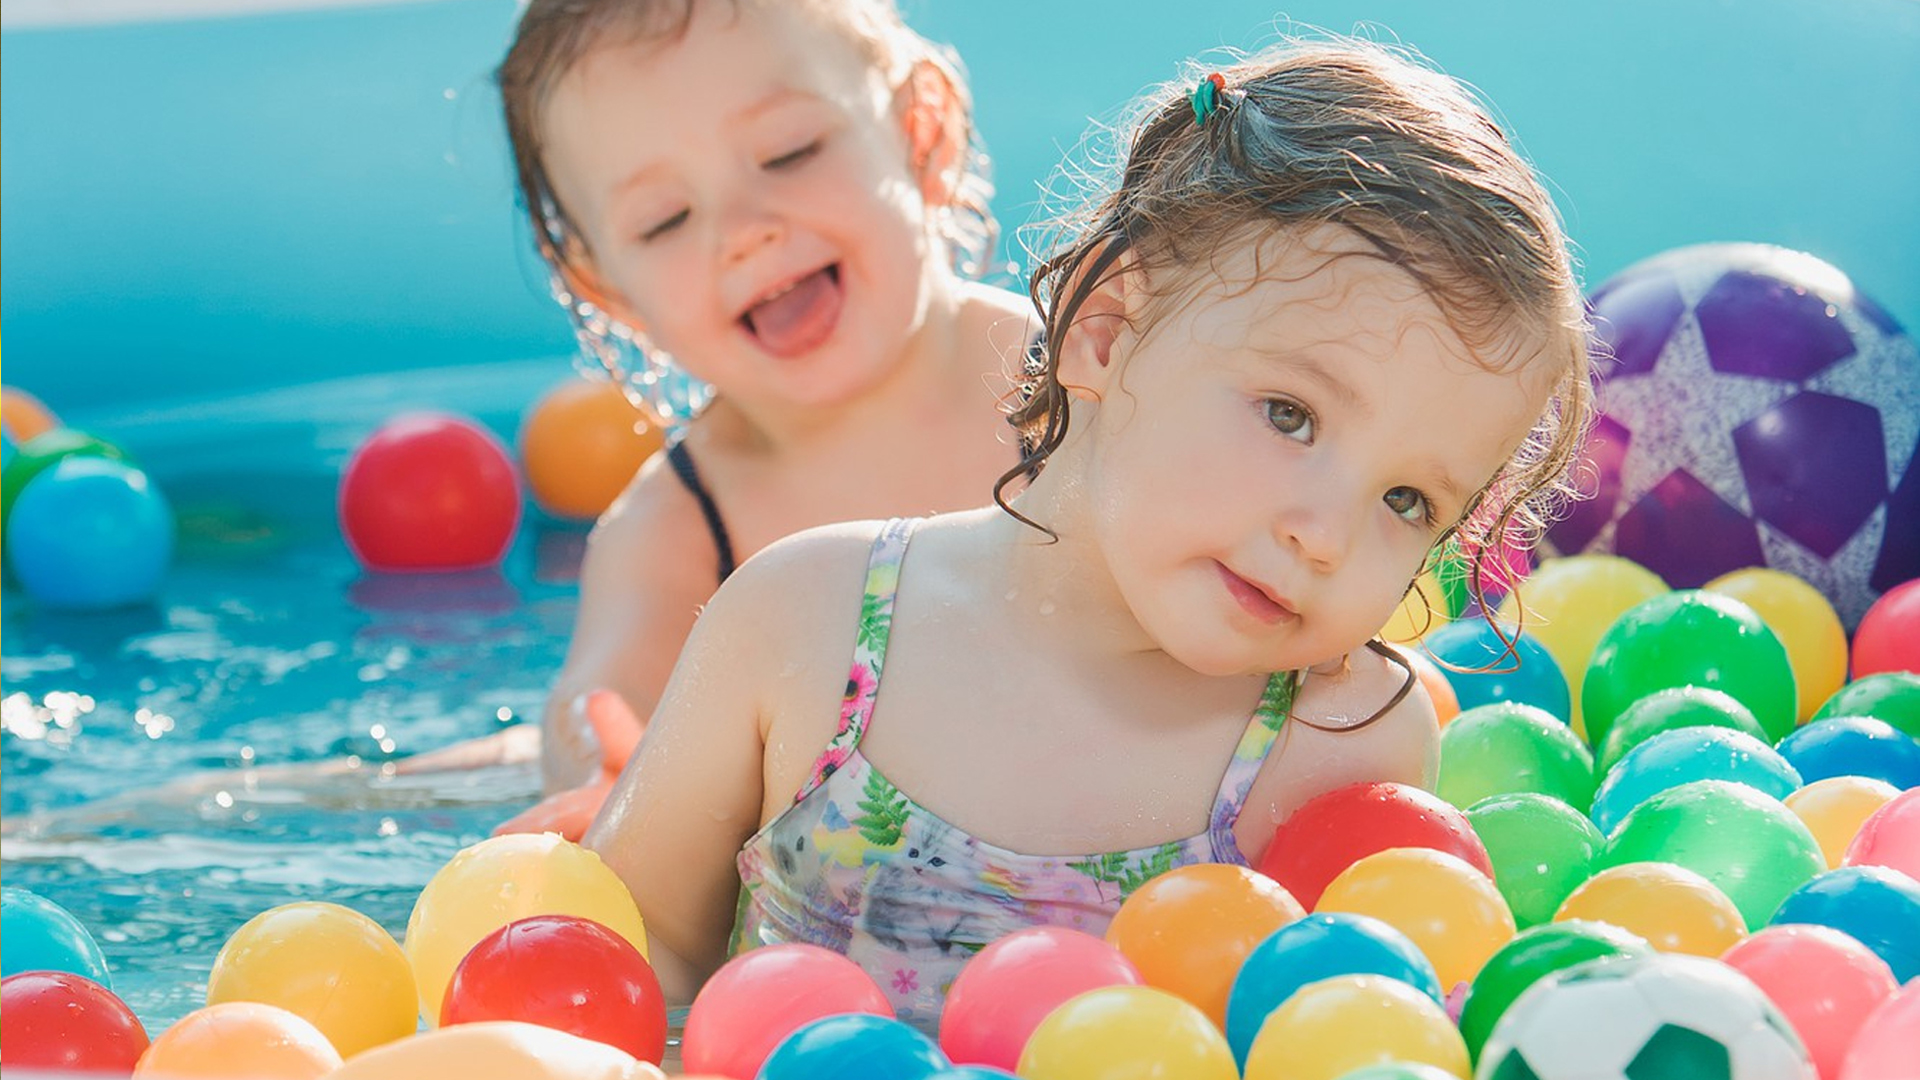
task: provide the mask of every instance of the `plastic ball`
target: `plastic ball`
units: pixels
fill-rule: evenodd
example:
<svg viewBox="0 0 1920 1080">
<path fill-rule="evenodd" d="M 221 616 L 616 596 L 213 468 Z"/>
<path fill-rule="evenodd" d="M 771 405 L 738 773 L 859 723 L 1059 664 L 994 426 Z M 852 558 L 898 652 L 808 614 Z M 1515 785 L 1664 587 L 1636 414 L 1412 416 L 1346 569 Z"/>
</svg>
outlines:
<svg viewBox="0 0 1920 1080">
<path fill-rule="evenodd" d="M 1468 587 L 1469 565 L 1456 546 L 1450 544 L 1432 552 L 1428 563 L 1378 636 L 1389 643 L 1408 644 L 1460 617 L 1469 605 Z"/>
<path fill-rule="evenodd" d="M 1845 850 L 1843 864 L 1853 866 L 1878 866 L 1897 871 L 1920 882 L 1920 787 L 1909 789 L 1890 800 L 1865 819 Z"/>
<path fill-rule="evenodd" d="M 1534 706 L 1505 702 L 1478 706 L 1464 711 L 1441 733 L 1440 766 L 1434 792 L 1457 807 L 1465 808 L 1489 796 L 1517 792 L 1533 792 L 1549 795 L 1584 811 L 1592 799 L 1595 783 L 1592 754 L 1565 722 Z"/>
<path fill-rule="evenodd" d="M 1637 936 L 1659 951 L 1716 957 L 1746 935 L 1746 925 L 1739 910 L 1726 894 L 1698 873 L 1672 863 L 1644 862 L 1610 867 L 1593 875 L 1571 893 L 1556 915 L 1556 921 L 1579 920 L 1611 924 Z"/>
<path fill-rule="evenodd" d="M 474 569 L 498 563 L 512 542 L 522 512 L 519 479 L 507 450 L 492 433 L 467 418 L 437 413 L 409 413 L 387 421 L 355 450 L 344 469 L 338 495 L 338 511 L 345 540 L 357 559 L 370 570 L 400 572 Z"/>
<path fill-rule="evenodd" d="M 1897 989 L 1891 970 L 1879 957 L 1851 937 L 1831 928 L 1803 924 L 1765 927 L 1727 950 L 1721 959 L 1756 984 L 1791 1022 L 1822 1077 L 1838 1077 L 1846 1051 L 1866 1017 Z"/>
<path fill-rule="evenodd" d="M 1142 975 L 1116 945 L 1080 931 L 1062 927 L 1040 926 L 1017 931 L 995 940 L 966 962 L 951 986 L 939 1026 L 939 1046 L 954 1061 L 1013 1069 L 1030 1034 L 1055 1007 L 1083 992 L 1109 985 L 1142 985 Z"/>
<path fill-rule="evenodd" d="M 1458 698 L 1444 672 L 1425 654 L 1418 649 L 1408 648 L 1397 648 L 1397 652 L 1407 663 L 1428 695 L 1434 708 L 1438 725 L 1444 730 L 1458 714 L 1460 710 Z"/>
<path fill-rule="evenodd" d="M 949 1065 L 933 1040 L 895 1018 L 865 1013 L 830 1016 L 807 1023 L 779 1043 L 767 1057 L 757 1080 L 841 1080 L 848 1077 L 886 1077 L 890 1080 L 923 1080 Z"/>
<path fill-rule="evenodd" d="M 1849 935 L 1882 957 L 1902 984 L 1920 976 L 1920 883 L 1896 870 L 1873 866 L 1845 866 L 1816 876 L 1785 898 L 1773 914 L 1771 924 L 1805 923 L 1831 927 Z"/>
<path fill-rule="evenodd" d="M 4 1017 L 5 1063 L 35 1070 L 129 1073 L 150 1044 L 148 1034 L 131 1009 L 108 989 L 91 979 L 67 971 L 33 971 L 10 975 L 0 980 L 0 1017 Z"/>
<path fill-rule="evenodd" d="M 1431 1064 L 1460 1077 L 1469 1074 L 1469 1056 L 1462 1037 L 1440 1005 L 1407 984 L 1378 975 L 1348 975 L 1324 980 L 1302 988 L 1265 1021 L 1249 1052 L 1244 1073 L 1246 1080 L 1334 1080 L 1362 1066 L 1403 1060 Z"/>
<path fill-rule="evenodd" d="M 207 1004 L 249 1000 L 278 1006 L 305 1018 L 326 1035 L 343 1057 L 414 1033 L 417 1023 L 413 972 L 402 949 L 376 921 L 350 908 L 325 902 L 299 902 L 276 907 L 253 917 L 228 939 L 214 960 L 207 987 Z"/>
<path fill-rule="evenodd" d="M 1920 419 L 1920 351 L 1899 324 L 1833 266 L 1805 253 L 1758 244 L 1707 244 L 1680 248 L 1630 266 L 1594 290 L 1590 303 L 1607 357 L 1598 363 L 1600 416 L 1587 440 L 1582 467 L 1598 475 L 1597 496 L 1576 504 L 1545 538 L 1557 553 L 1610 552 L 1639 561 L 1678 588 L 1693 588 L 1743 566 L 1769 566 L 1806 579 L 1853 625 L 1880 591 L 1920 574 L 1920 502 L 1900 494 L 1915 484 L 1913 434 Z"/>
<path fill-rule="evenodd" d="M 1914 1047 L 1920 1044 L 1920 981 L 1913 981 L 1885 999 L 1862 1023 L 1845 1057 L 1838 1080 L 1912 1080 L 1914 1065 Z"/>
<path fill-rule="evenodd" d="M 342 1065 L 341 1055 L 318 1029 L 304 1019 L 284 1009 L 261 1003 L 236 1001 L 207 1006 L 186 1015 L 155 1038 L 139 1062 L 132 1075 L 185 1080 L 196 1078 L 244 1080 L 317 1080 Z"/>
<path fill-rule="evenodd" d="M 622 881 L 592 852 L 550 833 L 498 835 L 465 848 L 432 876 L 414 904 L 403 943 L 414 973 L 421 1015 L 431 1023 L 439 1018 L 446 987 L 461 959 L 483 938 L 512 921 L 536 915 L 569 915 L 592 920 L 621 935 L 645 956 L 645 933 L 638 907 Z"/>
<path fill-rule="evenodd" d="M 43 433 L 61 427 L 60 422 L 53 412 L 32 393 L 13 387 L 0 387 L 0 423 L 7 435 L 17 443 L 24 443 Z"/>
<path fill-rule="evenodd" d="M 1170 991 L 1201 1008 L 1217 1026 L 1224 1028 L 1227 1003 L 1234 977 L 1250 952 L 1277 929 L 1306 915 L 1303 908 L 1280 884 L 1246 867 L 1223 864 L 1199 864 L 1175 869 L 1151 879 L 1128 896 L 1109 925 L 1105 938 L 1129 960 L 1146 984 Z M 943 1038 L 943 1045 L 956 1060 L 963 1060 Z"/>
<path fill-rule="evenodd" d="M 35 600 L 53 609 L 102 610 L 148 601 L 158 589 L 172 559 L 175 527 L 172 507 L 144 473 L 121 462 L 100 458 L 68 457 L 35 479 L 22 493 L 6 526 L 6 556 L 18 579 Z"/>
<path fill-rule="evenodd" d="M 1792 669 L 1784 645 L 1753 609 L 1737 599 L 1701 590 L 1684 590 L 1658 596 L 1628 611 L 1606 631 L 1595 651 L 1583 689 L 1583 712 L 1590 741 L 1601 746 L 1618 716 L 1639 699 L 1660 690 L 1691 685 L 1724 691 L 1750 709 L 1771 743 L 1787 736 L 1797 724 L 1797 699 Z"/>
<path fill-rule="evenodd" d="M 1437 796 L 1409 785 L 1391 782 L 1364 782 L 1343 786 L 1310 799 L 1279 825 L 1260 861 L 1259 871 L 1277 881 L 1309 911 L 1316 907 L 1325 885 L 1352 863 L 1369 854 L 1394 847 L 1426 847 L 1456 855 L 1491 877 L 1493 870 L 1485 849 L 1460 811 Z"/>
<path fill-rule="evenodd" d="M 1610 837 L 1603 861 L 1608 867 L 1637 862 L 1666 861 L 1697 871 L 1725 893 L 1740 911 L 1749 930 L 1765 924 L 1784 897 L 1824 869 L 1824 859 L 1811 833 L 1781 802 L 1746 785 L 1713 780 L 1685 783 L 1648 798 L 1632 810 Z"/>
<path fill-rule="evenodd" d="M 1569 720 L 1575 732 L 1586 735 L 1580 704 L 1581 691 L 1592 654 L 1603 633 L 1618 617 L 1636 605 L 1670 590 L 1658 575 L 1632 561 L 1612 555 L 1578 555 L 1546 560 L 1501 603 L 1498 615 L 1505 624 L 1519 626 L 1553 656 L 1569 686 L 1572 714 Z"/>
<path fill-rule="evenodd" d="M 1486 847 L 1494 869 L 1494 881 L 1508 905 L 1517 926 L 1523 928 L 1550 921 L 1570 893 L 1589 877 L 1594 859 L 1604 847 L 1606 839 L 1586 815 L 1550 796 L 1524 792 L 1489 797 L 1468 808 L 1465 816 Z"/>
<path fill-rule="evenodd" d="M 439 1020 L 442 1026 L 490 1020 L 520 1020 L 562 1030 L 620 1048 L 637 1059 L 659 1064 L 666 1047 L 667 1010 L 660 984 L 651 966 L 628 941 L 596 922 L 571 916 L 545 915 L 516 920 L 481 939 L 461 960 L 447 986 Z"/>
<path fill-rule="evenodd" d="M 1808 783 L 1783 801 L 1806 825 L 1819 843 L 1829 869 L 1840 866 L 1848 846 L 1868 817 L 1898 794 L 1899 790 L 1884 781 L 1854 776 L 1837 776 Z"/>
<path fill-rule="evenodd" d="M 1016 1074 L 1008 1071 L 990 1066 L 978 1065 L 955 1065 L 925 1076 L 925 1080 L 1018 1080 Z"/>
<path fill-rule="evenodd" d="M 1458 1075 L 1438 1066 L 1415 1062 L 1396 1061 L 1382 1064 L 1367 1065 L 1341 1075 L 1338 1080 L 1458 1080 Z"/>
<path fill-rule="evenodd" d="M 1851 669 L 1856 678 L 1879 673 L 1900 672 L 1920 675 L 1920 577 L 1888 590 L 1868 610 L 1861 620 L 1853 638 Z"/>
<path fill-rule="evenodd" d="M 133 464 L 121 448 L 84 431 L 67 428 L 54 428 L 17 444 L 15 457 L 0 474 L 0 529 L 11 520 L 15 503 L 31 481 L 69 457 L 96 457 Z"/>
<path fill-rule="evenodd" d="M 1851 775 L 1878 779 L 1902 789 L 1920 786 L 1920 741 L 1880 720 L 1863 716 L 1826 716 L 1808 723 L 1778 744 L 1778 751 L 1808 781 Z"/>
<path fill-rule="evenodd" d="M 459 1080 L 662 1080 L 664 1075 L 656 1066 L 640 1062 L 616 1047 L 543 1026 L 517 1021 L 482 1021 L 421 1033 L 355 1056 L 328 1076 L 326 1080 L 425 1080 L 429 1078 L 455 1078 Z"/>
<path fill-rule="evenodd" d="M 1490 876 L 1452 855 L 1423 848 L 1395 848 L 1365 856 L 1341 873 L 1322 893 L 1316 912 L 1342 912 L 1375 917 L 1403 932 L 1431 961 L 1442 986 L 1448 988 L 1470 981 L 1487 959 L 1516 933 L 1515 920 Z"/>
<path fill-rule="evenodd" d="M 1551 654 L 1530 635 L 1507 626 L 1503 632 L 1512 640 L 1513 656 L 1507 656 L 1508 644 L 1485 619 L 1475 618 L 1455 622 L 1424 637 L 1421 647 L 1436 660 L 1453 687 L 1462 711 L 1489 704 L 1511 702 L 1535 706 L 1560 719 L 1571 713 L 1571 700 L 1567 682 Z"/>
<path fill-rule="evenodd" d="M 1486 961 L 1465 998 L 1458 1025 L 1471 1056 L 1477 1059 L 1495 1024 L 1522 992 L 1545 976 L 1589 960 L 1608 956 L 1643 955 L 1654 950 L 1641 937 L 1610 924 L 1576 919 L 1542 925 L 1522 931 Z"/>
<path fill-rule="evenodd" d="M 1778 636 L 1787 652 L 1796 683 L 1797 718 L 1803 723 L 1823 701 L 1846 681 L 1848 665 L 1848 644 L 1846 632 L 1836 611 L 1821 592 L 1800 578 L 1780 570 L 1748 566 L 1709 581 L 1703 588 L 1746 602 Z"/>
<path fill-rule="evenodd" d="M 1240 1072 L 1224 1038 L 1200 1009 L 1174 994 L 1148 986 L 1115 986 L 1088 991 L 1060 1005 L 1036 1028 L 1023 1051 L 1016 1072 L 1024 1080 L 1107 1080 L 1111 1078 L 1161 1076 L 1197 1080 L 1237 1080 Z"/>
<path fill-rule="evenodd" d="M 1777 799 L 1783 799 L 1801 786 L 1801 777 L 1789 760 L 1764 742 L 1742 732 L 1715 727 L 1691 727 L 1660 733 L 1634 747 L 1609 772 L 1592 802 L 1591 817 L 1601 831 L 1611 833 L 1635 807 L 1655 795 L 1687 783 L 1702 780 L 1720 780 L 1746 785 Z"/>
<path fill-rule="evenodd" d="M 552 388 L 529 410 L 518 436 L 519 451 L 531 495 L 540 509 L 555 517 L 580 520 L 596 519 L 626 487 L 642 464 L 663 445 L 664 436 L 623 393 L 619 386 L 609 381 L 575 378 Z"/>
<path fill-rule="evenodd" d="M 819 946 L 793 943 L 762 946 L 733 956 L 701 987 L 688 1013 L 681 1048 L 682 1061 L 689 1072 L 739 1078 L 754 1078 L 775 1046 L 804 1025 L 830 1015 L 859 1012 L 892 1018 L 895 1012 L 885 994 L 862 967 L 844 955 Z"/>
<path fill-rule="evenodd" d="M 1340 975 L 1379 974 L 1411 985 L 1439 1004 L 1445 999 L 1433 964 L 1404 933 L 1372 916 L 1316 912 L 1281 928 L 1254 949 L 1242 966 L 1230 992 L 1225 1032 L 1235 1060 L 1243 1063 L 1265 1020 L 1304 986 Z"/>
<path fill-rule="evenodd" d="M 111 981 L 106 960 L 95 938 L 79 919 L 58 904 L 22 887 L 0 887 L 0 977 L 31 971 L 73 972 L 110 989 Z"/>
<path fill-rule="evenodd" d="M 1904 672 L 1884 672 L 1858 678 L 1844 686 L 1825 702 L 1814 716 L 1815 720 L 1831 716 L 1869 716 L 1886 722 L 1920 740 L 1920 675 Z"/>
<path fill-rule="evenodd" d="M 1740 732 L 1766 744 L 1773 741 L 1745 705 L 1724 692 L 1697 686 L 1679 686 L 1653 692 L 1633 702 L 1615 719 L 1596 751 L 1596 774 L 1604 778 L 1621 759 L 1643 742 L 1661 733 L 1692 727 L 1716 727 Z"/>
</svg>

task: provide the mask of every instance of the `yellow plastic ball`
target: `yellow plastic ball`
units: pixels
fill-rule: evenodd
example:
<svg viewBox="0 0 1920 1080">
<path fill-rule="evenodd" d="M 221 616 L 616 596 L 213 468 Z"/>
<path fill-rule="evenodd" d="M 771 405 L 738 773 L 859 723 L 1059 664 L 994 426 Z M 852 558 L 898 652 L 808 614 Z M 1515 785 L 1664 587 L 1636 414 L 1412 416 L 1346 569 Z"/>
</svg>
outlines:
<svg viewBox="0 0 1920 1080">
<path fill-rule="evenodd" d="M 1016 1073 L 1024 1080 L 1112 1080 L 1161 1076 L 1197 1080 L 1240 1080 L 1234 1056 L 1223 1034 L 1198 1007 L 1167 991 L 1145 986 L 1112 986 L 1085 992 L 1059 1005 L 1035 1028 L 1020 1056 Z"/>
<path fill-rule="evenodd" d="M 276 907 L 253 917 L 229 938 L 216 957 L 208 982 L 208 1005 L 237 1001 L 259 1002 L 282 1007 L 309 1021 L 325 1035 L 344 1058 L 416 1031 L 416 994 L 411 966 L 399 944 L 373 919 L 349 908 L 325 902 L 299 902 Z"/>
<path fill-rule="evenodd" d="M 1628 609 L 1671 590 L 1657 574 L 1626 558 L 1610 555 L 1576 555 L 1543 561 L 1501 604 L 1497 615 L 1508 623 L 1523 621 L 1523 630 L 1546 649 L 1559 666 L 1569 685 L 1573 714 L 1569 721 L 1576 732 L 1586 737 L 1581 707 L 1583 679 L 1594 651 L 1606 630 Z"/>
<path fill-rule="evenodd" d="M 1343 975 L 1307 984 L 1294 993 L 1264 1021 L 1249 1050 L 1244 1080 L 1335 1080 L 1366 1066 L 1395 1062 L 1426 1063 L 1462 1080 L 1473 1075 L 1464 1039 L 1442 1008 L 1423 992 L 1403 982 L 1378 974 Z"/>
<path fill-rule="evenodd" d="M 1818 842 L 1828 869 L 1835 869 L 1843 865 L 1843 858 L 1848 846 L 1866 819 L 1899 794 L 1899 790 L 1884 780 L 1854 775 L 1825 778 L 1806 785 L 1788 795 L 1783 804 L 1801 819 Z"/>
<path fill-rule="evenodd" d="M 664 1075 L 656 1066 L 641 1062 L 618 1048 L 555 1029 L 518 1021 L 484 1021 L 461 1024 L 413 1036 L 353 1057 L 327 1080 L 420 1080 L 443 1077 L 459 1080 L 660 1080 Z"/>
<path fill-rule="evenodd" d="M 1592 876 L 1569 895 L 1555 915 L 1555 922 L 1579 919 L 1608 923 L 1642 937 L 1657 950 L 1716 958 L 1747 935 L 1745 920 L 1730 898 L 1702 875 L 1673 863 L 1640 862 L 1611 867 Z"/>
<path fill-rule="evenodd" d="M 1844 627 L 1834 608 L 1820 591 L 1797 576 L 1770 568 L 1750 567 L 1729 572 L 1706 583 L 1705 589 L 1743 601 L 1753 609 L 1784 644 L 1797 689 L 1797 721 L 1803 723 L 1847 681 L 1848 643 Z"/>
<path fill-rule="evenodd" d="M 592 852 L 551 833 L 506 835 L 489 838 L 460 851 L 430 879 L 412 909 L 405 938 L 405 951 L 412 966 L 421 1016 L 431 1025 L 437 1025 L 445 989 L 461 959 L 485 936 L 513 921 L 537 915 L 559 914 L 591 919 L 621 935 L 646 956 L 647 944 L 640 913 L 624 883 Z"/>
<path fill-rule="evenodd" d="M 237 1001 L 211 1005 L 188 1014 L 156 1038 L 138 1061 L 132 1075 L 181 1080 L 316 1080 L 341 1066 L 343 1058 L 320 1030 L 298 1015 L 273 1005 Z"/>
<path fill-rule="evenodd" d="M 1373 916 L 1403 932 L 1432 961 L 1443 989 L 1471 981 L 1488 959 L 1518 932 L 1510 907 L 1491 879 L 1459 857 L 1429 848 L 1388 848 L 1355 861 L 1328 884 L 1315 907 L 1316 913 L 1341 912 Z"/>
<path fill-rule="evenodd" d="M 664 434 L 611 382 L 575 378 L 552 389 L 536 403 L 524 421 L 518 440 L 523 467 L 533 498 L 544 511 L 556 517 L 585 520 L 599 517 L 625 488 L 641 465 L 663 445 Z"/>
</svg>

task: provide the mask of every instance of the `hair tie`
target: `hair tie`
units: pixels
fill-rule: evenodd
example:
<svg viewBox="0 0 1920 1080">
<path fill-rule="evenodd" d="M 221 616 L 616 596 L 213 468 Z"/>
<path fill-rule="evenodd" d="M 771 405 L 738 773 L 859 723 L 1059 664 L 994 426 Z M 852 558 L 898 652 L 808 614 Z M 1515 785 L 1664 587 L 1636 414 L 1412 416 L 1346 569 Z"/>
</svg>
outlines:
<svg viewBox="0 0 1920 1080">
<path fill-rule="evenodd" d="M 1194 115 L 1196 125 L 1204 127 L 1210 117 L 1218 111 L 1223 102 L 1225 89 L 1225 80 L 1221 74 L 1215 72 L 1209 74 L 1199 81 L 1190 97 L 1190 102 Z"/>
</svg>

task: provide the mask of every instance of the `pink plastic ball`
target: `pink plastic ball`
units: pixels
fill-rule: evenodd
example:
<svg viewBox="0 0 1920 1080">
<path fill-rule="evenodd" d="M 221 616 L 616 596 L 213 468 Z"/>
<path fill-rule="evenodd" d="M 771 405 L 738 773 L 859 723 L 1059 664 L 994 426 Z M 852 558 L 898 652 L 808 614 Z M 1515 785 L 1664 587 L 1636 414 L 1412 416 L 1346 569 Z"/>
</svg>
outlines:
<svg viewBox="0 0 1920 1080">
<path fill-rule="evenodd" d="M 985 1065 L 1013 1071 L 1030 1036 L 1048 1014 L 1064 1002 L 1087 991 L 1108 987 L 1144 985 L 1139 972 L 1117 947 L 1098 937 L 1069 928 L 1045 926 L 1017 931 L 992 942 L 964 965 L 950 990 L 940 1025 L 940 1046 L 955 1063 Z"/>
<path fill-rule="evenodd" d="M 682 1040 L 681 1051 L 685 1073 L 752 1080 L 775 1046 L 808 1022 L 837 1014 L 864 1013 L 893 1018 L 894 1010 L 883 992 L 864 970 L 843 954 L 805 943 L 762 946 L 733 957 L 708 979 L 691 1004 Z"/>
<path fill-rule="evenodd" d="M 1843 1060 L 1863 1021 L 1898 985 L 1887 962 L 1853 938 L 1835 929 L 1816 925 L 1789 924 L 1766 927 L 1732 946 L 1720 958 L 1750 979 L 1779 1007 L 1801 1038 L 1823 1080 L 1837 1080 Z"/>
<path fill-rule="evenodd" d="M 1842 859 L 1842 866 L 1880 866 L 1899 871 L 1920 882 L 1920 788 L 1912 788 L 1888 801 L 1864 820 L 1849 844 Z"/>
<path fill-rule="evenodd" d="M 1885 1000 L 1861 1025 L 1839 1075 L 1839 1080 L 1911 1080 L 1915 1073 L 1915 1048 L 1920 1046 L 1920 980 L 1913 980 Z"/>
<path fill-rule="evenodd" d="M 1858 679 L 1867 675 L 1888 672 L 1908 672 L 1920 674 L 1920 577 L 1891 588 L 1869 607 L 1857 628 L 1852 645 L 1851 664 L 1853 678 Z"/>
<path fill-rule="evenodd" d="M 343 473 L 338 500 L 340 523 L 349 547 L 364 566 L 375 571 L 441 571 L 470 569 L 498 564 L 511 542 L 520 519 L 522 502 L 519 478 L 508 451 L 498 438 L 473 421 L 452 415 L 425 412 L 404 414 L 385 423 L 355 450 Z"/>
</svg>

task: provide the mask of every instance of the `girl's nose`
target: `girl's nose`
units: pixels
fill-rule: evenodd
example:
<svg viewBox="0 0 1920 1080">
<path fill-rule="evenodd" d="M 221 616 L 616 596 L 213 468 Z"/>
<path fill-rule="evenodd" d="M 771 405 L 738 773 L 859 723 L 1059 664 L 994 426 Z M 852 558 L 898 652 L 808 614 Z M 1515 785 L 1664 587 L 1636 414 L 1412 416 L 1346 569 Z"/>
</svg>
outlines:
<svg viewBox="0 0 1920 1080">
<path fill-rule="evenodd" d="M 727 266 L 747 260 L 763 249 L 775 244 L 784 236 L 785 228 L 778 217 L 758 208 L 744 208 L 729 213 L 722 223 L 721 238 L 721 256 Z"/>
<path fill-rule="evenodd" d="M 1308 490 L 1298 491 L 1275 519 L 1276 534 L 1283 544 L 1292 550 L 1316 573 L 1329 573 L 1340 565 L 1350 547 L 1359 524 L 1362 499 L 1333 478 L 1323 478 L 1323 482 L 1314 485 Z"/>
</svg>

